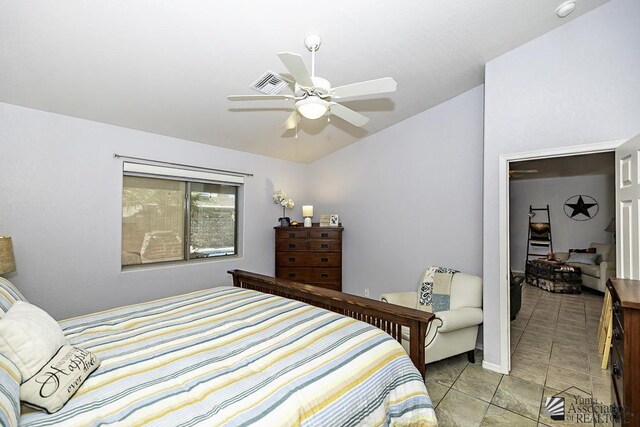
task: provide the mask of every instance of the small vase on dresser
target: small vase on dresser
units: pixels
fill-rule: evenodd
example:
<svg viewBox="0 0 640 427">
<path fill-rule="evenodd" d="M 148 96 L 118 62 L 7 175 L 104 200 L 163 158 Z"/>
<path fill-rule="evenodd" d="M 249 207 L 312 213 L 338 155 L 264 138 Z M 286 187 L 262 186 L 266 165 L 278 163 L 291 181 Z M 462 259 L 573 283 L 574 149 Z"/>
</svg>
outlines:
<svg viewBox="0 0 640 427">
<path fill-rule="evenodd" d="M 312 227 L 274 227 L 275 235 L 275 244 L 276 278 L 282 278 L 335 290 L 341 291 L 342 253 L 342 239 L 343 227 L 321 227 L 317 224 L 313 224 Z"/>
<path fill-rule="evenodd" d="M 281 217 L 280 219 L 279 217 L 280 227 L 289 227 L 290 225 L 290 218 L 288 217 Z"/>
</svg>

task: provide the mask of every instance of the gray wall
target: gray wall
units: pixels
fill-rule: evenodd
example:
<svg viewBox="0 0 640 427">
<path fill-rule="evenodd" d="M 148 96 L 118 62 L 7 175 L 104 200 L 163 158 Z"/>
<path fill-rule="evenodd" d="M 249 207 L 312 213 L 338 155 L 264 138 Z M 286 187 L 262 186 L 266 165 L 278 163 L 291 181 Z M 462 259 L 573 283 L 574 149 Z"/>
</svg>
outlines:
<svg viewBox="0 0 640 427">
<path fill-rule="evenodd" d="M 221 284 L 231 284 L 227 269 L 238 268 L 272 274 L 274 269 L 273 228 L 282 211 L 271 200 L 274 189 L 284 189 L 301 206 L 305 199 L 307 166 L 266 157 L 191 142 L 0 103 L 0 152 L 2 156 L 2 168 L 0 172 L 0 233 L 13 236 L 17 272 L 6 276 L 15 283 L 30 301 L 42 307 L 58 319 L 102 309 L 174 295 Z M 247 179 L 244 189 L 244 238 L 241 258 L 120 271 L 122 162 L 113 158 L 114 153 L 209 167 L 252 172 L 255 176 Z M 297 206 L 294 217 L 302 217 Z"/>
<path fill-rule="evenodd" d="M 360 141 L 311 164 L 309 169 L 310 195 L 317 221 L 321 213 L 338 213 L 344 225 L 343 291 L 363 296 L 365 288 L 369 288 L 373 299 L 386 292 L 415 290 L 425 268 L 432 265 L 453 267 L 469 273 L 481 274 L 482 171 L 483 86 L 474 89 Z"/>
<path fill-rule="evenodd" d="M 595 10 L 488 63 L 485 72 L 485 115 L 483 265 L 484 287 L 484 360 L 495 365 L 506 365 L 500 354 L 499 306 L 506 303 L 499 292 L 498 157 L 502 154 L 630 138 L 640 132 L 640 3 L 636 0 L 613 0 Z"/>
<path fill-rule="evenodd" d="M 510 246 L 511 268 L 515 271 L 524 271 L 526 257 L 528 230 L 528 213 L 530 204 L 535 208 L 545 207 L 548 203 L 550 210 L 554 251 L 567 251 L 572 248 L 587 248 L 593 242 L 613 244 L 613 234 L 604 231 L 615 214 L 614 174 L 540 179 L 514 180 L 510 181 Z M 564 212 L 564 202 L 573 195 L 589 195 L 598 202 L 599 211 L 591 220 L 579 221 L 569 218 Z M 546 222 L 546 213 L 540 212 L 532 221 Z M 539 249 L 536 253 L 543 253 Z"/>
</svg>

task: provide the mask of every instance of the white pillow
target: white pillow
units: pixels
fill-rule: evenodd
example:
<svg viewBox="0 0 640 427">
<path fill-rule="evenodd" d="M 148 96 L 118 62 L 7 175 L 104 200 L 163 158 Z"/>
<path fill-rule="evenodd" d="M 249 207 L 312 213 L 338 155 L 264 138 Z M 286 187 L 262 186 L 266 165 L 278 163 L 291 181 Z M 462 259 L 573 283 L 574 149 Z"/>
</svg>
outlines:
<svg viewBox="0 0 640 427">
<path fill-rule="evenodd" d="M 61 346 L 65 345 L 65 338 L 61 329 L 57 322 L 43 310 L 29 303 L 22 301 L 16 301 L 0 321 L 0 352 L 13 362 L 20 371 L 24 382 L 32 377 L 51 359 Z"/>
<path fill-rule="evenodd" d="M 66 345 L 60 348 L 58 352 L 32 378 L 24 382 L 20 388 L 20 398 L 26 405 L 43 410 L 50 414 L 59 411 L 78 390 L 90 374 L 98 368 L 100 361 L 93 353 L 82 349 Z"/>
</svg>

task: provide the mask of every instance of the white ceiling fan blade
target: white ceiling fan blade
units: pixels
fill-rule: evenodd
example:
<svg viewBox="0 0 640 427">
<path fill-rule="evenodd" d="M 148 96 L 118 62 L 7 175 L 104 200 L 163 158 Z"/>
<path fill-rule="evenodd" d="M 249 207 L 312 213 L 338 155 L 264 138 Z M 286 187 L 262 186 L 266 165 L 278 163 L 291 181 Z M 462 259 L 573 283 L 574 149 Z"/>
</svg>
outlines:
<svg viewBox="0 0 640 427">
<path fill-rule="evenodd" d="M 286 52 L 279 52 L 278 56 L 294 79 L 299 85 L 306 88 L 310 88 L 314 86 L 313 82 L 301 56 L 297 54 Z"/>
<path fill-rule="evenodd" d="M 300 121 L 300 117 L 296 110 L 294 110 L 284 123 L 283 122 L 282 128 L 287 130 L 294 129 Z"/>
<path fill-rule="evenodd" d="M 333 88 L 331 92 L 333 97 L 342 98 L 384 93 L 392 92 L 396 91 L 397 85 L 396 81 L 390 77 L 387 77 L 378 79 L 360 82 Z"/>
<path fill-rule="evenodd" d="M 330 106 L 331 113 L 338 117 L 339 117 L 355 126 L 360 127 L 364 126 L 369 122 L 369 118 L 366 117 L 340 104 L 336 103 L 331 103 L 331 108 Z"/>
<path fill-rule="evenodd" d="M 295 99 L 295 97 L 291 95 L 231 95 L 226 98 L 232 101 L 241 101 L 262 100 L 284 100 Z"/>
</svg>

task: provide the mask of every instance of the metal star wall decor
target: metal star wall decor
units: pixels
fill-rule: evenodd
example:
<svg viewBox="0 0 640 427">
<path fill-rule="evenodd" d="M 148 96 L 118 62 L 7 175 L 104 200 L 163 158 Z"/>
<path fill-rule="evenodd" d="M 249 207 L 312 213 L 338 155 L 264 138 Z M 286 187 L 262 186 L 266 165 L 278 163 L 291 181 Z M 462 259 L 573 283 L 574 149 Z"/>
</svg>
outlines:
<svg viewBox="0 0 640 427">
<path fill-rule="evenodd" d="M 564 213 L 570 218 L 577 221 L 584 221 L 589 220 L 595 217 L 599 210 L 599 206 L 597 202 L 593 197 L 585 195 L 576 195 L 567 199 L 564 205 Z"/>
</svg>

